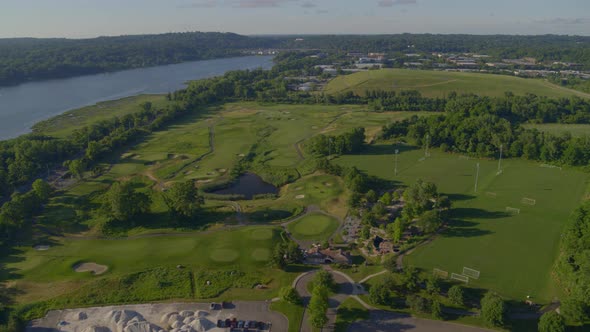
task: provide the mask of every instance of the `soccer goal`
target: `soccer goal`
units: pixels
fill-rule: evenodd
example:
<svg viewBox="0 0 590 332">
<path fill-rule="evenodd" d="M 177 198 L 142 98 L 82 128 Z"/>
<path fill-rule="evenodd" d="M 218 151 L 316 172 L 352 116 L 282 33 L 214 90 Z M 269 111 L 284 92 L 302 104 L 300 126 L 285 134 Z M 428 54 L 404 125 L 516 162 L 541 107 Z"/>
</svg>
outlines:
<svg viewBox="0 0 590 332">
<path fill-rule="evenodd" d="M 514 214 L 520 214 L 520 209 L 511 207 L 506 207 L 506 212 Z"/>
<path fill-rule="evenodd" d="M 480 273 L 481 272 L 464 266 L 462 274 L 470 278 L 475 279 L 479 279 Z"/>
<path fill-rule="evenodd" d="M 433 275 L 442 278 L 448 278 L 449 273 L 446 271 L 436 268 L 434 268 L 433 271 Z"/>
<path fill-rule="evenodd" d="M 426 160 L 426 157 L 423 157 L 421 158 L 417 161 L 422 162 Z"/>
<path fill-rule="evenodd" d="M 459 159 L 465 160 L 469 160 L 471 158 L 468 156 L 461 155 L 460 154 Z"/>
<path fill-rule="evenodd" d="M 536 200 L 531 198 L 523 197 L 521 201 L 522 204 L 530 205 L 532 206 L 536 205 Z"/>
<path fill-rule="evenodd" d="M 469 280 L 469 277 L 464 275 L 453 273 L 451 275 L 451 279 L 457 280 L 466 283 L 464 284 L 468 284 Z"/>
<path fill-rule="evenodd" d="M 548 164 L 544 164 L 540 165 L 540 167 L 547 168 L 557 169 L 562 170 L 562 167 Z"/>
<path fill-rule="evenodd" d="M 486 192 L 486 194 L 488 197 L 495 198 L 497 197 L 497 194 L 494 192 Z"/>
</svg>

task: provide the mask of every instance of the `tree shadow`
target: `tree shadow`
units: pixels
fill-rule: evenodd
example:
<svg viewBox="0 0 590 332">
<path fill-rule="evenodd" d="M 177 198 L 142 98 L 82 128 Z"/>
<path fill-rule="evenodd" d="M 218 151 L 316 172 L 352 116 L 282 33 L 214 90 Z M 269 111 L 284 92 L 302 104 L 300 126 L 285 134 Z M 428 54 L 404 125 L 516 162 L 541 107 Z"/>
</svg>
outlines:
<svg viewBox="0 0 590 332">
<path fill-rule="evenodd" d="M 459 194 L 455 193 L 447 194 L 442 193 L 439 195 L 443 196 L 445 195 L 452 201 L 450 202 L 461 201 L 465 201 L 470 200 L 475 198 L 475 196 L 473 195 Z"/>
<path fill-rule="evenodd" d="M 368 145 L 362 150 L 361 155 L 394 155 L 396 150 L 400 153 L 407 152 L 420 149 L 419 147 L 407 145 L 397 144 L 380 144 L 376 145 Z"/>
<path fill-rule="evenodd" d="M 384 311 L 382 310 L 378 310 L 370 312 L 370 319 L 356 322 L 349 325 L 348 331 L 407 331 L 415 329 L 415 325 L 405 323 L 397 320 L 404 318 L 410 318 L 412 315 L 401 313 Z"/>
<path fill-rule="evenodd" d="M 503 211 L 490 211 L 482 209 L 476 208 L 452 208 L 451 213 L 452 217 L 462 219 L 464 218 L 469 219 L 496 219 L 505 218 L 511 215 Z"/>
<path fill-rule="evenodd" d="M 442 236 L 449 237 L 473 237 L 487 235 L 492 234 L 492 232 L 488 230 L 484 230 L 477 228 L 478 223 L 464 220 L 454 219 L 449 222 L 449 228 L 445 230 L 442 234 Z"/>
</svg>

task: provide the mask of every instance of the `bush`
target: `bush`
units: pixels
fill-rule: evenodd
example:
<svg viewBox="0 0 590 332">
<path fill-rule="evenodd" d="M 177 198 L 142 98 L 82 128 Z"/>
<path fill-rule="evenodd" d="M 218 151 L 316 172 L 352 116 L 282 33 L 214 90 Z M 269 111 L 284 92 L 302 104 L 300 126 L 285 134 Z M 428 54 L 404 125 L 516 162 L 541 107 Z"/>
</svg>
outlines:
<svg viewBox="0 0 590 332">
<path fill-rule="evenodd" d="M 539 322 L 538 327 L 539 332 L 565 332 L 565 321 L 563 317 L 556 312 L 552 311 L 553 312 L 547 312 L 542 315 Z"/>
<path fill-rule="evenodd" d="M 280 299 L 283 301 L 293 304 L 297 305 L 301 303 L 301 298 L 296 289 L 292 287 L 287 286 L 280 289 L 279 294 Z"/>
<path fill-rule="evenodd" d="M 563 315 L 566 320 L 571 323 L 580 323 L 585 321 L 588 317 L 586 310 L 587 309 L 584 303 L 578 300 L 574 299 L 565 299 L 561 304 L 560 311 Z"/>
<path fill-rule="evenodd" d="M 448 294 L 447 294 L 450 301 L 454 304 L 460 306 L 464 306 L 464 293 L 463 288 L 459 285 L 454 285 L 449 289 Z"/>
<path fill-rule="evenodd" d="M 369 290 L 369 299 L 372 303 L 382 305 L 388 305 L 391 301 L 391 292 L 383 285 L 373 285 Z"/>
<path fill-rule="evenodd" d="M 433 318 L 438 319 L 444 320 L 441 303 L 435 300 L 431 303 L 431 313 Z"/>
<path fill-rule="evenodd" d="M 490 291 L 482 298 L 481 303 L 481 315 L 485 323 L 491 326 L 495 327 L 499 327 L 503 325 L 505 317 L 506 307 L 505 303 L 499 295 Z"/>
<path fill-rule="evenodd" d="M 416 312 L 424 313 L 428 312 L 429 308 L 429 305 L 428 300 L 420 296 L 416 295 L 409 295 L 406 299 L 406 305 Z"/>
</svg>

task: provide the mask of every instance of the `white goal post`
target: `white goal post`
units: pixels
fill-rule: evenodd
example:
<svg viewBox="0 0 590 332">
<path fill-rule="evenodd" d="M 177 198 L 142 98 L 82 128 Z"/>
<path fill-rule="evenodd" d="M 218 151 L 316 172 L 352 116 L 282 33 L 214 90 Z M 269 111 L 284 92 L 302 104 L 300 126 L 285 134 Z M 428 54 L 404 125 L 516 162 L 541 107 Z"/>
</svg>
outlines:
<svg viewBox="0 0 590 332">
<path fill-rule="evenodd" d="M 521 201 L 522 204 L 531 205 L 531 206 L 536 205 L 536 200 L 531 198 L 523 197 Z"/>
<path fill-rule="evenodd" d="M 466 283 L 464 284 L 468 284 L 469 280 L 469 277 L 460 274 L 452 273 L 451 275 L 451 279 L 457 280 Z"/>
<path fill-rule="evenodd" d="M 507 212 L 515 214 L 520 214 L 520 209 L 511 207 L 506 207 L 506 212 Z"/>
<path fill-rule="evenodd" d="M 433 275 L 438 276 L 436 277 L 446 278 L 444 279 L 448 278 L 449 274 L 448 271 L 446 271 L 436 268 L 434 268 L 433 271 Z"/>
<path fill-rule="evenodd" d="M 486 194 L 488 197 L 495 198 L 497 197 L 497 193 L 493 192 L 486 192 Z"/>
<path fill-rule="evenodd" d="M 466 267 L 463 267 L 463 271 L 462 274 L 469 277 L 470 278 L 475 279 L 479 279 L 480 273 L 480 271 Z"/>
</svg>

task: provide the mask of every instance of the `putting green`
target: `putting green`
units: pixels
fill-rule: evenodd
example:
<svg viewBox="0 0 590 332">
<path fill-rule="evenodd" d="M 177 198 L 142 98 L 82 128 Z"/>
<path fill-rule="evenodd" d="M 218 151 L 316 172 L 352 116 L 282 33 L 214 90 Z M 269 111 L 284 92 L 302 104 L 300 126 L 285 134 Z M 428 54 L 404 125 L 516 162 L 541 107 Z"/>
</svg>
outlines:
<svg viewBox="0 0 590 332">
<path fill-rule="evenodd" d="M 323 241 L 328 239 L 336 230 L 339 224 L 337 220 L 329 216 L 318 213 L 310 214 L 293 223 L 289 224 L 288 229 L 296 239 L 303 240 L 310 240 Z"/>
<path fill-rule="evenodd" d="M 270 250 L 266 248 L 257 248 L 255 249 L 254 249 L 251 255 L 254 260 L 257 261 L 268 261 L 270 257 Z"/>
<path fill-rule="evenodd" d="M 221 262 L 231 262 L 236 260 L 240 255 L 238 251 L 237 250 L 229 249 L 215 249 L 213 250 L 212 250 L 209 257 L 214 261 Z"/>
</svg>

